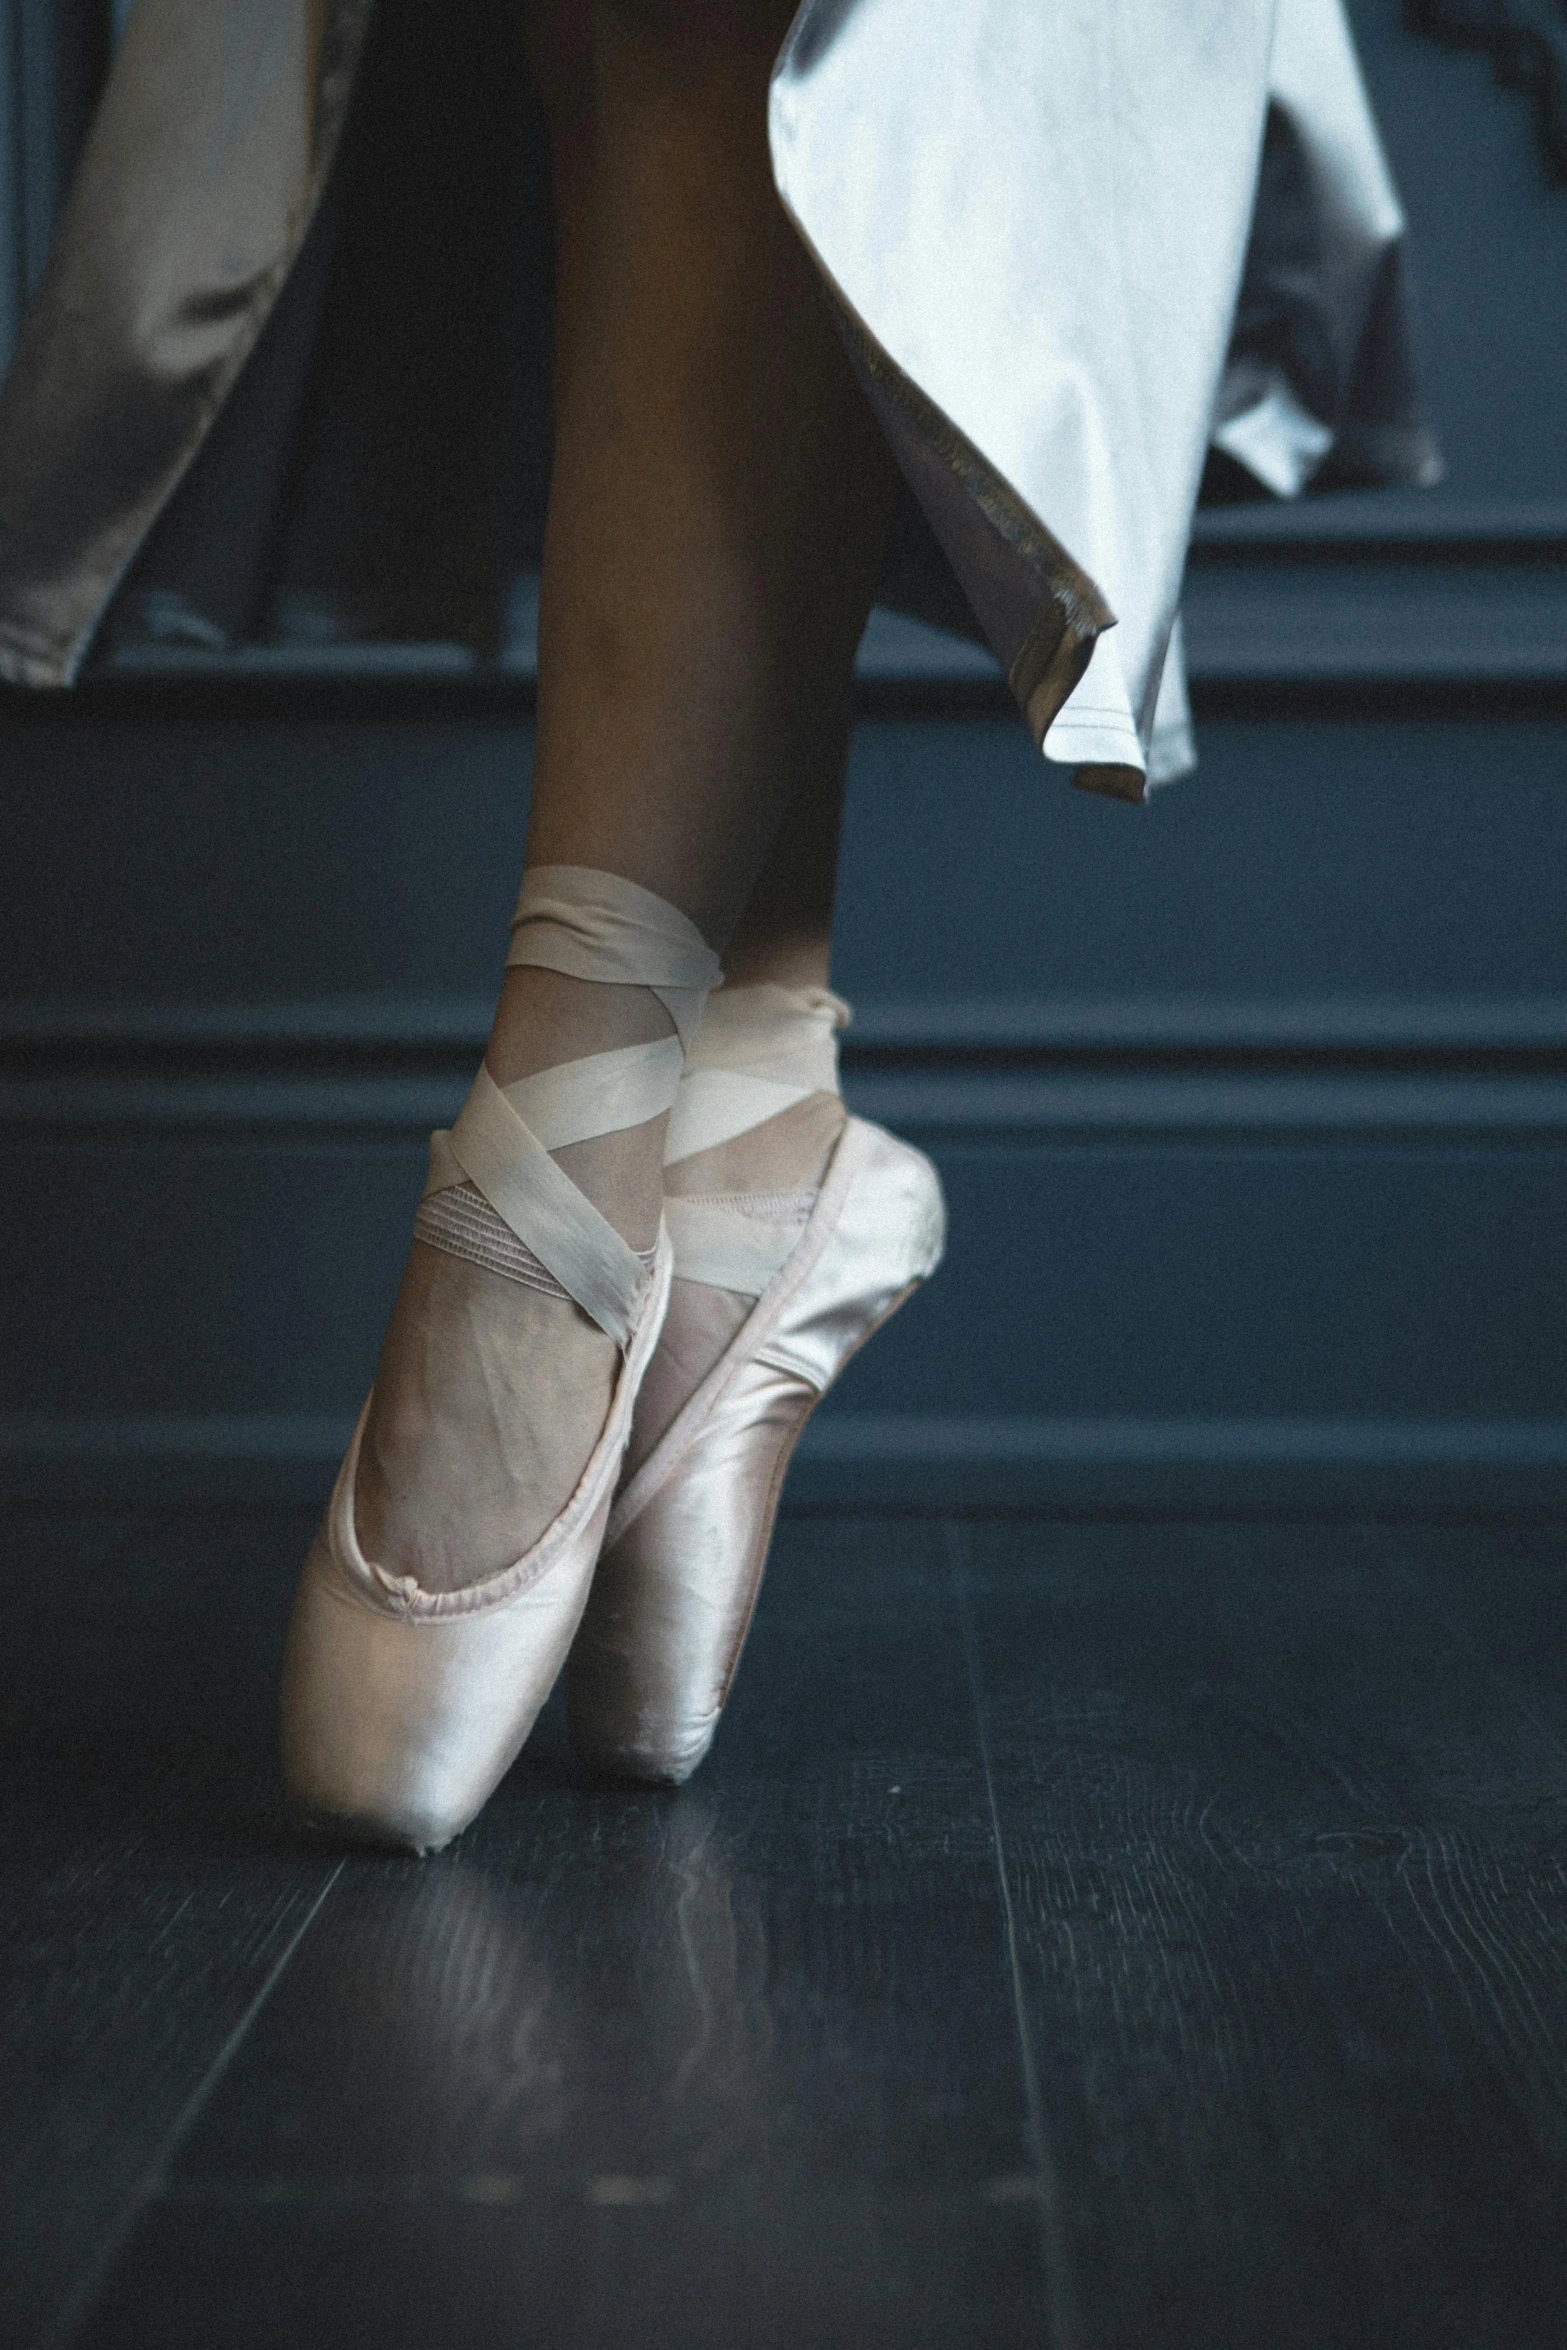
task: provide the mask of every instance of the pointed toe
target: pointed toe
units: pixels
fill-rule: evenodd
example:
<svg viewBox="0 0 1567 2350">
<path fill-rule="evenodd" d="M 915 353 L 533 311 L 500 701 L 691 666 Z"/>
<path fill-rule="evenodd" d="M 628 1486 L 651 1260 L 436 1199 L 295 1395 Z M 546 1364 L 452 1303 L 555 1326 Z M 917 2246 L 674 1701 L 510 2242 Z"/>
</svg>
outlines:
<svg viewBox="0 0 1567 2350">
<path fill-rule="evenodd" d="M 307 1555 L 290 1625 L 281 1691 L 281 1755 L 288 1808 L 307 1833 L 419 1854 L 439 1851 L 470 1824 L 515 1760 L 559 1674 L 586 1604 L 629 1432 L 635 1396 L 662 1322 L 671 1278 L 671 1250 L 663 1239 L 634 1340 L 622 1364 L 607 1422 L 570 1501 L 541 1539 L 508 1570 L 453 1592 L 431 1592 L 364 1559 L 355 1533 L 352 1502 L 363 1418 L 345 1457 L 324 1522 Z"/>
<path fill-rule="evenodd" d="M 933 1270 L 942 1252 L 946 1222 L 938 1177 L 924 1156 L 866 1121 L 849 1119 L 802 1239 L 723 1356 L 616 1498 L 594 1584 L 566 1669 L 568 1732 L 578 1757 L 603 1773 L 668 1784 L 689 1778 L 712 1744 L 754 1612 L 788 1462 L 811 1411 L 853 1354 Z"/>
</svg>

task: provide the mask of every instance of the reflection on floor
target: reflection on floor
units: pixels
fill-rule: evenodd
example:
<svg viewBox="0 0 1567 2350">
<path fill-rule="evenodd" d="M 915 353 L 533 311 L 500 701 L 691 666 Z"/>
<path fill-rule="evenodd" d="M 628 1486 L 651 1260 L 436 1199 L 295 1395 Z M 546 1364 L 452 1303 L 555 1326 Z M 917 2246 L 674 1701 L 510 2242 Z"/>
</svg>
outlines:
<svg viewBox="0 0 1567 2350">
<path fill-rule="evenodd" d="M 594 1787 L 572 1772 L 553 1723 L 461 1845 L 426 1865 L 300 1851 L 281 1828 L 270 1751 L 271 1685 L 302 1520 L 151 1516 L 13 1524 L 7 1559 L 0 2159 L 5 2237 L 4 2345 L 531 2350 L 952 2350 L 1227 2350 L 1559 2345 L 1567 2292 L 1567 1540 L 1556 1528 L 810 1520 L 787 1523 L 731 1719 L 703 1777 L 672 1796 Z"/>
</svg>

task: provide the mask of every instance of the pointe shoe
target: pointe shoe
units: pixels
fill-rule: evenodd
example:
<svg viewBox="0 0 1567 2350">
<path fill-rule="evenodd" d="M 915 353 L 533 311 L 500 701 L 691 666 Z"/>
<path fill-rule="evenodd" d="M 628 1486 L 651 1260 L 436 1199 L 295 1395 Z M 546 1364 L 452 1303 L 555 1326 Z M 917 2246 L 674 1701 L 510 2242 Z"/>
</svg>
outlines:
<svg viewBox="0 0 1567 2350">
<path fill-rule="evenodd" d="M 366 1406 L 305 1564 L 290 1629 L 284 1669 L 283 1762 L 292 1816 L 307 1831 L 424 1854 L 438 1851 L 471 1822 L 517 1757 L 559 1673 L 586 1603 L 630 1429 L 636 1392 L 664 1319 L 673 1253 L 663 1237 L 637 1329 L 621 1366 L 604 1428 L 571 1499 L 542 1538 L 509 1569 L 453 1592 L 432 1592 L 365 1559 L 356 1536 L 352 1500 Z"/>
<path fill-rule="evenodd" d="M 678 1274 L 757 1296 L 747 1321 L 617 1497 L 588 1602 L 567 1662 L 567 1732 L 578 1755 L 608 1774 L 656 1783 L 681 1783 L 696 1769 L 712 1742 L 755 1607 L 787 1464 L 810 1413 L 849 1359 L 935 1268 L 943 1251 L 945 1214 L 939 1178 L 924 1155 L 869 1122 L 848 1118 L 804 1228 L 784 1255 L 768 1226 L 675 1197 L 666 1200 Z M 777 1112 L 760 1096 L 751 1106 L 766 1116 Z"/>
<path fill-rule="evenodd" d="M 535 962 L 585 978 L 650 986 L 668 1008 L 677 1033 L 665 1041 L 587 1057 L 502 1088 L 482 1068 L 455 1128 L 434 1136 L 420 1237 L 574 1300 L 622 1349 L 608 1416 L 572 1495 L 547 1531 L 508 1569 L 438 1593 L 365 1559 L 355 1531 L 353 1497 L 366 1405 L 302 1575 L 286 1649 L 282 1694 L 282 1759 L 290 1813 L 305 1829 L 423 1854 L 441 1849 L 473 1819 L 520 1750 L 558 1673 L 583 1610 L 632 1424 L 636 1396 L 662 1327 L 672 1274 L 672 1243 L 662 1229 L 651 1267 L 629 1247 L 548 1155 L 553 1149 L 656 1117 L 669 1107 L 717 960 L 678 910 L 615 876 L 559 867 L 535 869 L 524 881 L 510 963 Z"/>
</svg>

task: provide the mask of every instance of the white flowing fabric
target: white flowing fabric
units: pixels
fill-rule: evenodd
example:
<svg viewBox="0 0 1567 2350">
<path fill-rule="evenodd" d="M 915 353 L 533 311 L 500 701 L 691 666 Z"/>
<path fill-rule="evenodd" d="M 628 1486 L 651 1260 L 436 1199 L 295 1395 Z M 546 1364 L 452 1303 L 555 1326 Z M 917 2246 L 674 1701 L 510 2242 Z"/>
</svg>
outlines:
<svg viewBox="0 0 1567 2350">
<path fill-rule="evenodd" d="M 805 0 L 778 65 L 771 95 L 771 147 L 779 193 L 855 325 L 978 453 L 1114 615 L 1079 629 L 1093 654 L 1071 691 L 1029 706 L 1048 759 L 1124 775 L 1101 786 L 1130 795 L 1191 763 L 1178 649 L 1169 659 L 1191 519 L 1235 323 L 1270 100 L 1308 150 L 1318 230 L 1319 306 L 1337 323 L 1353 367 L 1384 256 L 1404 226 L 1372 123 L 1339 0 L 963 0 Z M 1232 410 L 1220 440 L 1270 488 L 1297 489 L 1335 441 L 1333 418 L 1314 418 L 1285 378 L 1264 368 L 1226 384 Z M 971 595 L 950 531 L 942 543 Z"/>
<path fill-rule="evenodd" d="M 985 636 L 1040 746 L 1088 786 L 1130 798 L 1191 762 L 1175 610 L 1192 509 L 1209 442 L 1274 495 L 1331 483 L 1425 482 L 1436 463 L 1420 421 L 1399 272 L 1403 223 L 1338 0 L 802 0 L 773 75 L 769 134 L 778 189 L 836 299 L 847 344 L 912 493 L 894 529 L 882 591 L 894 605 Z M 200 457 L 236 496 L 255 419 L 202 452 L 292 269 L 329 174 L 377 0 L 137 0 L 107 82 L 52 255 L 0 395 L 0 678 L 44 688 L 76 679 L 148 532 Z M 434 590 L 431 633 L 466 633 L 475 613 Z M 269 546 L 287 538 L 281 512 L 263 534 Z"/>
</svg>

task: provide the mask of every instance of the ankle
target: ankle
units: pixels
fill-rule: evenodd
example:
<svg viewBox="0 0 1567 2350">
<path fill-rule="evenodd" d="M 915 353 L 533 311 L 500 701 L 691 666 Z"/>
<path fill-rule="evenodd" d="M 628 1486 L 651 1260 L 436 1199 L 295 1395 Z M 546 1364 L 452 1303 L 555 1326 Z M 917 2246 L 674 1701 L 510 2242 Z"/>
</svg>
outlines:
<svg viewBox="0 0 1567 2350">
<path fill-rule="evenodd" d="M 563 1147 L 552 1154 L 561 1169 L 633 1249 L 646 1252 L 657 1242 L 664 1191 L 662 1156 L 668 1115 L 642 1125 Z"/>
<path fill-rule="evenodd" d="M 664 1170 L 664 1189 L 669 1198 L 737 1192 L 808 1189 L 820 1185 L 848 1117 L 842 1099 L 837 1093 L 821 1090 L 740 1135 L 686 1156 Z"/>
<path fill-rule="evenodd" d="M 646 1258 L 661 1212 L 660 1143 L 706 996 L 721 978 L 717 957 L 688 917 L 667 901 L 612 871 L 540 864 L 526 869 L 511 930 L 508 973 L 487 1059 L 451 1130 L 433 1134 L 425 1200 L 469 1185 L 549 1277 L 624 1351 L 643 1325 L 650 1296 Z M 457 1236 L 465 1253 L 483 1245 L 482 1219 L 459 1208 L 460 1234 L 447 1218 L 425 1235 L 438 1249 Z M 501 1273 L 518 1271 L 509 1250 Z"/>
<path fill-rule="evenodd" d="M 674 1034 L 674 1024 L 667 1010 L 649 988 L 581 980 L 548 968 L 522 964 L 505 972 L 484 1061 L 492 1076 L 502 1087 L 565 1062 L 636 1044 L 656 1042 Z"/>
<path fill-rule="evenodd" d="M 565 1063 L 639 1044 L 659 1042 L 675 1033 L 669 1013 L 649 988 L 584 981 L 543 967 L 518 966 L 506 973 L 485 1059 L 490 1075 L 502 1087 Z M 644 1251 L 656 1243 L 662 1193 L 662 1159 L 667 1116 L 559 1148 L 553 1154 L 562 1170 L 633 1248 Z"/>
<path fill-rule="evenodd" d="M 850 1007 L 824 987 L 793 988 L 771 978 L 726 988 L 708 1000 L 671 1118 L 664 1182 L 670 1195 L 798 1187 L 819 1183 L 847 1118 L 838 1088 L 837 1035 L 851 1018 Z"/>
</svg>

